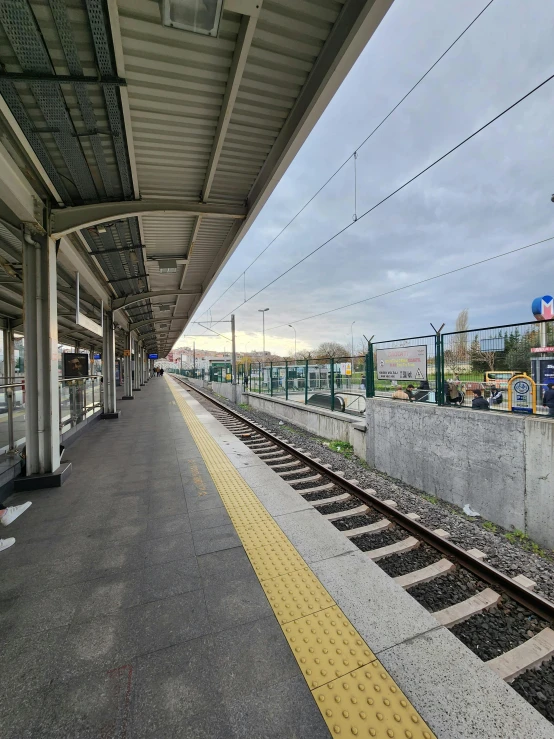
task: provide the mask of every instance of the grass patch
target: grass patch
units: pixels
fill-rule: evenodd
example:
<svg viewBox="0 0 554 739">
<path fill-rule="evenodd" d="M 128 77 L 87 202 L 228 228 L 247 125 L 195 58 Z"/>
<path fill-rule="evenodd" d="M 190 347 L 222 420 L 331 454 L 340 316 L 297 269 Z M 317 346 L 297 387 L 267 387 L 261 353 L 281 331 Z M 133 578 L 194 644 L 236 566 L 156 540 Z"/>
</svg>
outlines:
<svg viewBox="0 0 554 739">
<path fill-rule="evenodd" d="M 496 525 L 493 523 L 489 521 L 483 521 L 483 528 L 493 533 L 496 533 L 498 529 Z"/>
<path fill-rule="evenodd" d="M 352 445 L 346 442 L 338 440 L 324 441 L 323 444 L 331 450 L 342 455 L 347 459 L 352 459 L 354 455 L 354 450 Z"/>
<path fill-rule="evenodd" d="M 427 494 L 421 494 L 421 497 L 427 501 L 433 504 L 438 504 L 439 500 L 437 497 Z"/>
<path fill-rule="evenodd" d="M 247 410 L 247 409 L 251 408 L 250 407 L 248 403 L 240 403 L 237 405 L 242 408 Z"/>
<path fill-rule="evenodd" d="M 543 549 L 526 534 L 522 531 L 516 529 L 512 532 L 504 533 L 505 538 L 511 543 L 519 546 L 526 551 L 530 552 L 539 556 L 544 557 L 551 558 L 544 549 Z"/>
</svg>

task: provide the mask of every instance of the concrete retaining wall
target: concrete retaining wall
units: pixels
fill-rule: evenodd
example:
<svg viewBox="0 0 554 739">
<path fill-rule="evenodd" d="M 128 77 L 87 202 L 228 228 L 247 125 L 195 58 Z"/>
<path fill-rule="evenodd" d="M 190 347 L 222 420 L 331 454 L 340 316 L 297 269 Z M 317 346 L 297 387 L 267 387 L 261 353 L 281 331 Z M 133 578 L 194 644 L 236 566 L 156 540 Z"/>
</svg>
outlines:
<svg viewBox="0 0 554 739">
<path fill-rule="evenodd" d="M 229 400 L 233 401 L 232 392 L 233 387 L 231 383 L 226 383 L 212 382 L 211 385 L 213 392 L 224 397 Z M 242 386 L 237 384 L 237 403 L 242 403 Z"/>
<path fill-rule="evenodd" d="M 262 411 L 282 420 L 287 421 L 316 435 L 329 440 L 340 440 L 350 443 L 354 448 L 354 453 L 362 459 L 366 458 L 365 424 L 362 419 L 340 413 L 305 406 L 295 402 L 282 399 L 269 397 L 255 393 L 242 392 L 242 402 L 247 403 L 254 408 Z"/>
<path fill-rule="evenodd" d="M 441 408 L 431 404 L 407 403 L 374 397 L 367 403 L 367 461 L 373 467 L 433 495 L 462 507 L 467 503 L 484 517 L 508 529 L 517 528 L 544 546 L 554 547 L 554 425 L 551 421 L 499 412 L 483 412 L 454 408 Z"/>
</svg>

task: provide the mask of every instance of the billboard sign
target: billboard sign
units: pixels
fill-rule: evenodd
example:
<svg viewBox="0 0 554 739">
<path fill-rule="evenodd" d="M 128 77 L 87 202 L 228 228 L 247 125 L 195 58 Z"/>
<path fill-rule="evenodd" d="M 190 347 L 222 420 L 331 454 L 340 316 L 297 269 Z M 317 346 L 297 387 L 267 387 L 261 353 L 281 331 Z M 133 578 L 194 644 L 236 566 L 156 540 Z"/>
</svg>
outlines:
<svg viewBox="0 0 554 739">
<path fill-rule="evenodd" d="M 418 345 L 400 348 L 376 349 L 377 378 L 381 379 L 401 381 L 427 380 L 427 345 Z"/>
</svg>

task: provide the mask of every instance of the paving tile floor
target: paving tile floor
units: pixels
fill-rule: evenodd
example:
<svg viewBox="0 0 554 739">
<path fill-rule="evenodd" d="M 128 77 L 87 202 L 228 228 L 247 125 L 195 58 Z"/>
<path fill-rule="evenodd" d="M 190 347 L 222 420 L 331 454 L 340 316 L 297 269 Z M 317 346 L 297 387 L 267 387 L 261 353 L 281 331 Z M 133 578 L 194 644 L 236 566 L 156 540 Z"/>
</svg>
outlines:
<svg viewBox="0 0 554 739">
<path fill-rule="evenodd" d="M 99 421 L 65 452 L 74 469 L 63 488 L 13 496 L 9 503 L 34 502 L 31 508 L 0 535 L 17 537 L 15 546 L 0 555 L 0 670 L 3 699 L 0 703 L 0 739 L 235 739 L 323 739 L 330 736 L 165 380 L 153 378 L 132 401 L 120 401 L 122 415 L 118 421 Z"/>
</svg>

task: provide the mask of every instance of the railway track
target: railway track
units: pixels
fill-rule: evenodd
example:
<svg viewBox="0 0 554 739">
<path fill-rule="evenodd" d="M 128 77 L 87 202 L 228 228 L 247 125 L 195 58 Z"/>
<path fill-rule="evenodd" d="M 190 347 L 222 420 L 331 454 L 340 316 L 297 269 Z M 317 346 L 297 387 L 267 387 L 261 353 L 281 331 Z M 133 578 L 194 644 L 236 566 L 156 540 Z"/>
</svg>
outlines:
<svg viewBox="0 0 554 739">
<path fill-rule="evenodd" d="M 554 723 L 554 655 L 554 603 L 533 591 L 534 583 L 521 575 L 512 578 L 488 564 L 484 554 L 475 549 L 466 550 L 449 541 L 449 533 L 441 529 L 432 530 L 420 523 L 418 514 L 400 512 L 394 500 L 382 501 L 369 489 L 362 489 L 355 480 L 349 480 L 340 472 L 246 417 L 180 378 L 175 377 L 227 428 L 231 431 L 307 501 L 435 616 L 438 624 L 448 628 L 497 673 Z"/>
</svg>

